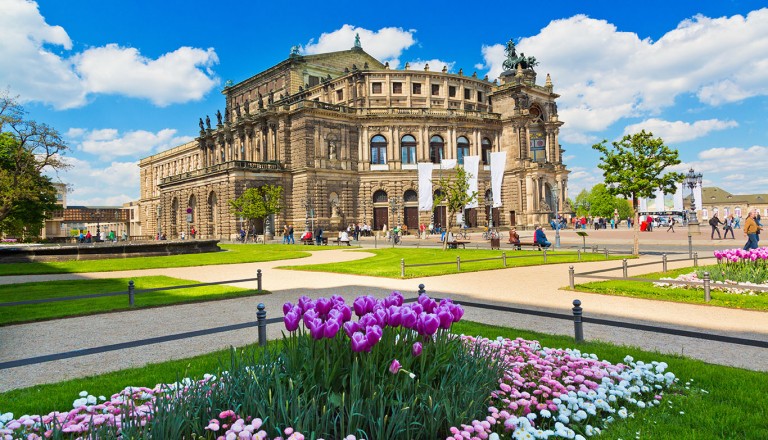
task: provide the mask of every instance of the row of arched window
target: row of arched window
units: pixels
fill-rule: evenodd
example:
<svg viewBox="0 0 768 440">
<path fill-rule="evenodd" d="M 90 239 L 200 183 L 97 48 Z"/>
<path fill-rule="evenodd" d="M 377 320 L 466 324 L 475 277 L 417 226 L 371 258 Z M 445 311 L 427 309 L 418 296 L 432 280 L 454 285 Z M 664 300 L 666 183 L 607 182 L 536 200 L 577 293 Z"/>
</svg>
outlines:
<svg viewBox="0 0 768 440">
<path fill-rule="evenodd" d="M 370 164 L 387 164 L 387 139 L 381 135 L 376 135 L 371 138 L 370 145 Z M 401 162 L 404 164 L 416 164 L 418 159 L 417 154 L 417 143 L 415 137 L 411 135 L 404 135 L 400 140 Z M 445 143 L 443 138 L 438 135 L 433 135 L 429 141 L 429 161 L 433 163 L 440 163 L 445 156 Z M 468 139 L 463 136 L 459 136 L 456 141 L 456 157 L 459 164 L 464 164 L 464 157 L 469 155 L 470 143 Z M 487 138 L 483 138 L 481 142 L 481 159 L 484 165 L 490 165 L 490 154 L 492 150 L 492 146 L 491 141 Z"/>
</svg>

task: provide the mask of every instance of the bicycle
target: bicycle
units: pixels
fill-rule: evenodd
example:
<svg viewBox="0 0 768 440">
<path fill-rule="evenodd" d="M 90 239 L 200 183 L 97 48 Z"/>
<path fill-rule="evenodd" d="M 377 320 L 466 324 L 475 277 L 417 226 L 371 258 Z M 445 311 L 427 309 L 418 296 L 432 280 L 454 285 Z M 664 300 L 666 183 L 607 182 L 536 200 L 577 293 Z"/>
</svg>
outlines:
<svg viewBox="0 0 768 440">
<path fill-rule="evenodd" d="M 484 231 L 482 237 L 485 240 L 487 240 L 499 238 L 498 232 L 494 230 L 487 230 L 489 231 Z"/>
<path fill-rule="evenodd" d="M 462 229 L 456 234 L 456 238 L 459 238 L 465 240 L 469 240 L 469 234 L 466 230 Z"/>
</svg>

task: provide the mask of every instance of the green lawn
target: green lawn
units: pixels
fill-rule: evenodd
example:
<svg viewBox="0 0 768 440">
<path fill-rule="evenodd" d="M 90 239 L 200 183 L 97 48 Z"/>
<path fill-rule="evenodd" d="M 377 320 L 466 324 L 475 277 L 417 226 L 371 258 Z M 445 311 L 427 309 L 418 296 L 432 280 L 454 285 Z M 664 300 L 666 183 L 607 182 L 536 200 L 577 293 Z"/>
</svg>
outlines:
<svg viewBox="0 0 768 440">
<path fill-rule="evenodd" d="M 588 342 L 579 345 L 579 349 L 615 363 L 621 362 L 627 354 L 646 362 L 655 360 L 669 363 L 669 369 L 681 379 L 680 393 L 665 396 L 661 406 L 634 412 L 636 417 L 617 422 L 604 431 L 600 439 L 763 439 L 768 438 L 768 425 L 763 418 L 768 411 L 768 374 L 735 368 L 718 366 L 677 356 L 664 355 L 601 342 Z M 184 377 L 200 377 L 205 373 L 217 372 L 230 362 L 227 350 L 192 358 L 156 364 L 85 378 L 15 390 L 0 394 L 0 413 L 11 412 L 18 416 L 25 414 L 46 414 L 53 410 L 67 410 L 83 389 L 94 395 L 109 396 L 127 386 L 153 386 L 157 383 L 174 381 Z M 572 338 L 466 322 L 453 325 L 456 332 L 491 337 L 501 336 L 513 338 L 520 337 L 537 340 L 548 347 L 575 347 Z"/>
<path fill-rule="evenodd" d="M 658 300 L 698 304 L 764 311 L 768 311 L 768 293 L 763 292 L 756 295 L 732 294 L 717 290 L 710 290 L 711 301 L 707 304 L 704 300 L 704 291 L 700 288 L 675 288 L 655 286 L 651 283 L 626 281 L 622 280 L 605 281 L 585 283 L 575 285 L 576 291 L 604 294 L 609 295 L 634 297 Z M 638 277 L 657 279 L 662 277 L 669 278 L 674 278 L 681 274 L 693 273 L 694 268 L 689 267 L 669 271 L 665 274 L 660 272 L 645 274 Z M 699 267 L 712 271 L 718 267 L 715 265 Z M 620 272 L 615 271 L 616 276 L 621 276 Z"/>
<path fill-rule="evenodd" d="M 367 249 L 360 251 L 377 254 L 368 258 L 347 262 L 297 266 L 281 266 L 282 269 L 327 272 L 395 278 L 401 278 L 401 258 L 406 261 L 406 278 L 413 278 L 457 273 L 456 257 L 461 256 L 461 272 L 471 272 L 503 268 L 501 257 L 503 251 L 495 250 L 454 249 L 443 250 L 437 248 L 425 249 L 402 248 L 386 248 L 382 249 Z M 507 267 L 517 267 L 543 264 L 543 251 L 506 251 L 507 259 Z M 562 251 L 547 251 L 547 264 L 578 262 L 578 258 L 576 252 Z M 604 254 L 582 253 L 582 261 L 605 261 Z M 410 264 L 436 263 L 445 261 L 447 264 L 419 267 L 407 267 Z M 464 262 L 468 260 L 483 259 L 486 258 L 498 258 L 494 260 L 478 262 Z M 617 260 L 632 257 L 622 256 L 612 256 L 608 259 Z"/>
<path fill-rule="evenodd" d="M 0 285 L 0 303 L 110 292 L 126 292 L 125 295 L 62 301 L 58 302 L 0 307 L 0 326 L 18 323 L 53 319 L 65 317 L 89 315 L 120 310 L 130 310 L 127 293 L 128 278 L 115 278 L 113 279 L 78 280 Z M 135 305 L 133 309 L 153 307 L 181 303 L 215 300 L 269 293 L 267 292 L 222 285 L 214 285 L 190 288 L 149 292 L 135 294 Z M 135 290 L 193 284 L 198 282 L 162 276 L 134 277 Z"/>
<path fill-rule="evenodd" d="M 308 250 L 316 251 L 332 249 L 330 246 L 315 246 L 268 244 L 219 244 L 225 252 L 146 257 L 121 258 L 98 260 L 64 261 L 60 262 L 10 263 L 0 264 L 0 276 L 7 275 L 22 275 L 68 273 L 105 272 L 112 271 L 214 265 L 272 261 L 276 260 L 304 258 L 311 255 Z"/>
</svg>

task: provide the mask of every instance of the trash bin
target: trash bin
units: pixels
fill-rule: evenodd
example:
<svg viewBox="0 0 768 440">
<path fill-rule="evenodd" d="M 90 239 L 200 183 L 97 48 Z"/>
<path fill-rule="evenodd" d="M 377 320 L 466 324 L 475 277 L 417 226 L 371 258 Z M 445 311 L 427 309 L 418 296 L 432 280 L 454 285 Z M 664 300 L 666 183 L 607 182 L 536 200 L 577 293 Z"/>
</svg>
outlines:
<svg viewBox="0 0 768 440">
<path fill-rule="evenodd" d="M 491 238 L 490 241 L 491 245 L 491 249 L 500 249 L 500 238 Z"/>
</svg>

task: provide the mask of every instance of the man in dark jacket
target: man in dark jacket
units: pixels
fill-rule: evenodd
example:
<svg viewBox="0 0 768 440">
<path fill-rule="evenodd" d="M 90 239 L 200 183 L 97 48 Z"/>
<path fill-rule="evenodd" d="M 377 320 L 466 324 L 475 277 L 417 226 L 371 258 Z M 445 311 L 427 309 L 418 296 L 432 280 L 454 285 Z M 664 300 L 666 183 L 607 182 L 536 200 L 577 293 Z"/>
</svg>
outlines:
<svg viewBox="0 0 768 440">
<path fill-rule="evenodd" d="M 719 229 L 718 226 L 724 223 L 719 220 L 718 215 L 716 212 L 711 219 L 710 218 L 709 223 L 712 229 L 711 235 L 711 239 L 714 239 L 714 234 L 716 231 L 718 235 L 718 239 L 722 239 L 722 237 Z"/>
<path fill-rule="evenodd" d="M 315 234 L 316 245 L 318 245 L 318 246 L 322 244 L 322 235 L 323 231 L 321 227 L 319 226 L 315 229 L 314 236 Z"/>
</svg>

